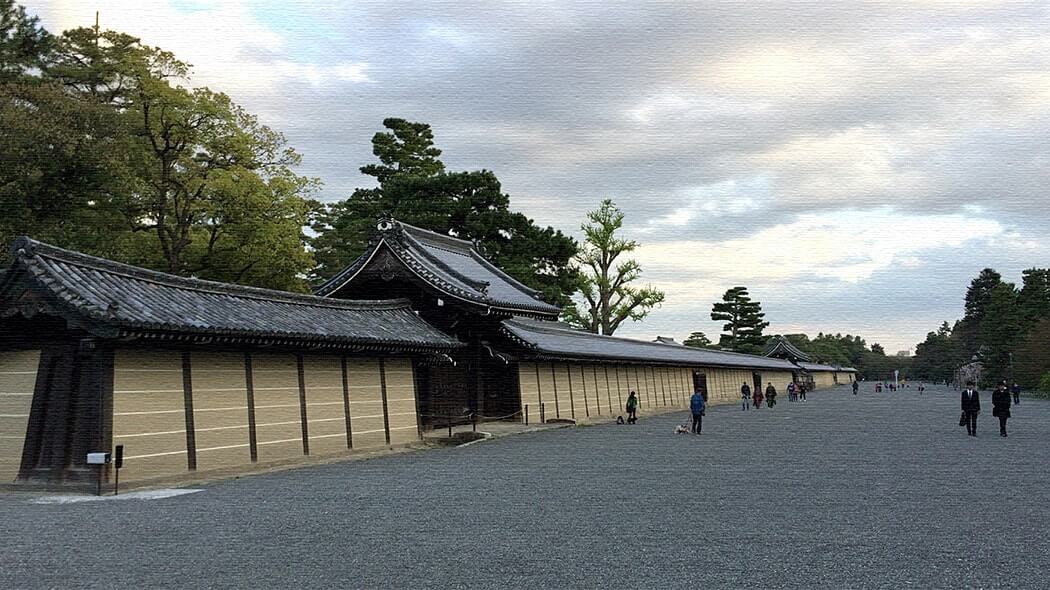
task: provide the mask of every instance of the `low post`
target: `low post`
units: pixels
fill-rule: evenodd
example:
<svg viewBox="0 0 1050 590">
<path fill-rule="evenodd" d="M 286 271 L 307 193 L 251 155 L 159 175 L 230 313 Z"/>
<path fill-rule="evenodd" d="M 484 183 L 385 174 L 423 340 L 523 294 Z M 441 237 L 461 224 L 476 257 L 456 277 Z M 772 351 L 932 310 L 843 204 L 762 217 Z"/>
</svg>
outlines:
<svg viewBox="0 0 1050 590">
<path fill-rule="evenodd" d="M 524 407 L 524 421 L 525 425 L 529 425 L 529 407 L 527 403 Z"/>
<path fill-rule="evenodd" d="M 119 483 L 119 472 L 122 467 L 123 463 L 124 445 L 117 445 L 115 448 L 115 452 L 113 460 L 115 480 L 114 481 L 114 489 L 113 494 L 114 496 L 118 495 Z"/>
<path fill-rule="evenodd" d="M 472 432 L 476 432 L 477 420 L 477 416 L 476 412 L 475 412 L 471 414 Z"/>
<path fill-rule="evenodd" d="M 545 403 L 540 402 L 540 422 L 541 424 L 545 423 Z"/>
<path fill-rule="evenodd" d="M 446 415 L 446 418 L 448 430 L 448 438 L 452 438 L 451 412 L 449 410 Z"/>
</svg>

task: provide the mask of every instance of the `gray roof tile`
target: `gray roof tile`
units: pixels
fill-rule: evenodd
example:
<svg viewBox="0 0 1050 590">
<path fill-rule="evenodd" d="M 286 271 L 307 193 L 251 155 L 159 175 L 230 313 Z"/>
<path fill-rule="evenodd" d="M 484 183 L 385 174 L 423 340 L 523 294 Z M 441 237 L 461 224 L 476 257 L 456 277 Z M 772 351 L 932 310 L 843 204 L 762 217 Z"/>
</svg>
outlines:
<svg viewBox="0 0 1050 590">
<path fill-rule="evenodd" d="M 516 280 L 484 258 L 470 242 L 419 228 L 392 220 L 382 220 L 378 223 L 381 228 L 373 234 L 369 247 L 359 259 L 315 290 L 316 295 L 330 296 L 349 283 L 364 267 L 379 247 L 384 244 L 392 250 L 399 259 L 422 279 L 440 291 L 469 302 L 515 312 L 535 313 L 556 317 L 561 308 L 543 301 L 539 293 Z"/>
<path fill-rule="evenodd" d="M 409 349 L 448 349 L 460 346 L 461 342 L 426 323 L 413 312 L 407 300 L 345 301 L 176 276 L 131 266 L 66 250 L 20 237 L 11 248 L 16 260 L 2 278 L 8 284 L 21 275 L 60 303 L 65 311 L 96 326 L 116 328 L 125 332 L 143 332 L 213 336 L 247 340 L 276 339 L 320 345 L 363 345 Z"/>
</svg>

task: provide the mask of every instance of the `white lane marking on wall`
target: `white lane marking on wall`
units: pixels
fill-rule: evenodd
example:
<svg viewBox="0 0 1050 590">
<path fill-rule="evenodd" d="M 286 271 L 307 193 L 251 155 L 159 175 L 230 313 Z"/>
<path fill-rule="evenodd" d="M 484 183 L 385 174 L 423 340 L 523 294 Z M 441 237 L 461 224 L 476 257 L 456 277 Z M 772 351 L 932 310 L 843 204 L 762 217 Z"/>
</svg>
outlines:
<svg viewBox="0 0 1050 590">
<path fill-rule="evenodd" d="M 157 489 L 123 493 L 115 496 L 111 495 L 99 496 L 63 495 L 45 496 L 28 501 L 34 504 L 65 504 L 100 501 L 135 500 L 153 500 L 174 497 L 204 491 L 203 489 Z"/>
</svg>

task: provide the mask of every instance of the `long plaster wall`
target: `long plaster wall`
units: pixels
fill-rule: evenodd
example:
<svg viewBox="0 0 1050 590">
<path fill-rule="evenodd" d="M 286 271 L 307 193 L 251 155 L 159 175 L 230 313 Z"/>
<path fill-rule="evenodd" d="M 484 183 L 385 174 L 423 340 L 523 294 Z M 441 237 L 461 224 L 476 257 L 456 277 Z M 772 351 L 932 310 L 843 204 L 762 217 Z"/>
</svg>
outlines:
<svg viewBox="0 0 1050 590">
<path fill-rule="evenodd" d="M 685 407 L 692 392 L 691 370 L 677 367 L 605 364 L 587 364 L 552 362 L 520 363 L 518 367 L 522 409 L 529 422 L 538 422 L 542 419 L 571 419 L 582 422 L 624 415 L 626 401 L 630 391 L 635 391 L 639 397 L 639 413 L 667 407 Z"/>
<path fill-rule="evenodd" d="M 34 390 L 40 355 L 40 350 L 0 352 L 0 483 L 13 483 L 18 476 Z"/>
<path fill-rule="evenodd" d="M 582 364 L 558 362 L 523 362 L 518 365 L 522 412 L 529 422 L 538 422 L 544 419 L 568 418 L 583 422 L 623 415 L 627 396 L 631 390 L 637 392 L 640 401 L 639 413 L 658 411 L 665 408 L 687 408 L 694 385 L 694 368 L 611 364 Z M 754 389 L 754 372 L 759 374 L 763 391 L 770 382 L 783 395 L 794 375 L 789 371 L 748 370 L 696 367 L 695 372 L 705 376 L 709 403 L 718 404 L 737 403 L 741 395 L 741 386 L 745 383 Z M 834 386 L 833 373 L 815 373 L 818 388 Z M 849 373 L 839 373 L 839 383 L 848 383 Z"/>
<path fill-rule="evenodd" d="M 112 445 L 124 445 L 125 460 L 120 479 L 133 481 L 184 474 L 191 471 L 248 470 L 257 464 L 293 461 L 304 457 L 408 443 L 419 439 L 411 361 L 398 358 L 379 359 L 318 355 L 180 352 L 163 350 L 118 349 L 114 357 Z"/>
</svg>

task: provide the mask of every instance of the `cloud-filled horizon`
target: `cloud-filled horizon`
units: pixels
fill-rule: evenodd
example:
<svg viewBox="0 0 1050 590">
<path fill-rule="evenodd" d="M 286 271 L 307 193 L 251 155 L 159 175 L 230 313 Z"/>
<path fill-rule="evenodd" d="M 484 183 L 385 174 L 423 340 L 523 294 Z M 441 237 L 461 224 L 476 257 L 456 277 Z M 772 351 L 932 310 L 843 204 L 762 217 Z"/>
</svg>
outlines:
<svg viewBox="0 0 1050 590">
<path fill-rule="evenodd" d="M 715 340 L 722 327 L 709 319 L 711 305 L 729 286 L 746 285 L 765 310 L 771 333 L 853 333 L 882 344 L 889 353 L 911 349 L 942 322 L 960 318 L 965 288 L 982 268 L 991 266 L 1016 283 L 1023 268 L 1050 266 L 1050 197 L 1046 195 L 1050 166 L 1044 148 L 1050 138 L 1050 6 L 1043 2 L 951 1 L 857 2 L 840 5 L 789 2 L 677 3 L 566 1 L 353 2 L 338 6 L 302 1 L 134 0 L 25 2 L 51 32 L 93 24 L 98 9 L 102 27 L 130 33 L 193 64 L 192 83 L 224 92 L 286 136 L 305 159 L 299 173 L 322 178 L 324 200 L 338 200 L 370 182 L 357 169 L 372 160 L 370 139 L 388 116 L 430 123 L 449 170 L 494 170 L 517 211 L 578 237 L 586 212 L 610 197 L 626 212 L 627 235 L 639 241 L 643 280 L 667 292 L 667 302 L 643 322 L 622 327 L 618 335 L 650 339 L 702 330 Z"/>
</svg>

